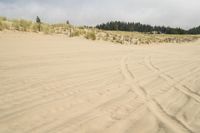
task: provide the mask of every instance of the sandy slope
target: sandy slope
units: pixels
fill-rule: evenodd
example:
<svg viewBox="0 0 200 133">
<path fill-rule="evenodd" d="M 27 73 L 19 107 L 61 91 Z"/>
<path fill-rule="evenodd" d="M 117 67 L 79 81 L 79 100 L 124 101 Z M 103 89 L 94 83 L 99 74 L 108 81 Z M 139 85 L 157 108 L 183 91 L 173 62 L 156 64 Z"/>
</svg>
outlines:
<svg viewBox="0 0 200 133">
<path fill-rule="evenodd" d="M 0 132 L 3 133 L 193 133 L 200 133 L 200 47 L 199 43 L 187 45 L 169 45 L 137 46 L 134 47 L 115 45 L 105 42 L 96 42 L 75 38 L 68 38 L 62 35 L 53 36 L 28 33 L 18 33 L 0 32 Z"/>
</svg>

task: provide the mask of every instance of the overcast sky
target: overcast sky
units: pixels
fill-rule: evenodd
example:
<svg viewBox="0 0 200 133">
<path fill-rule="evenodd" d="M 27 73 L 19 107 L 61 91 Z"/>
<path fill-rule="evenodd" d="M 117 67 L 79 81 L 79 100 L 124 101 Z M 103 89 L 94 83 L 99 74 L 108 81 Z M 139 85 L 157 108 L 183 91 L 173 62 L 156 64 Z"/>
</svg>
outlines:
<svg viewBox="0 0 200 133">
<path fill-rule="evenodd" d="M 38 14 L 43 21 L 52 23 L 63 22 L 67 20 L 74 24 L 79 25 L 95 25 L 100 23 L 109 21 L 113 20 L 128 21 L 140 22 L 146 24 L 158 25 L 162 25 L 176 27 L 189 28 L 200 25 L 200 0 L 0 0 L 0 16 L 6 16 L 10 18 L 22 18 L 26 19 L 35 20 L 35 18 Z"/>
</svg>

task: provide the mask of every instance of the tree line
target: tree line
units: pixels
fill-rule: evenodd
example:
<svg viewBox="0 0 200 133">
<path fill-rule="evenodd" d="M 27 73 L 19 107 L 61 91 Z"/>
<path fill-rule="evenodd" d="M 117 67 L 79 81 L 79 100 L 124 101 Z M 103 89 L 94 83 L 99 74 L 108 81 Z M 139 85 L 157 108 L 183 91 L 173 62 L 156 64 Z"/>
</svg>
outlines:
<svg viewBox="0 0 200 133">
<path fill-rule="evenodd" d="M 146 24 L 137 23 L 131 22 L 112 21 L 110 22 L 104 23 L 96 26 L 96 28 L 104 30 L 122 31 L 126 31 L 133 32 L 133 31 L 146 33 L 150 33 L 165 34 L 200 34 L 200 26 L 198 27 L 187 30 L 185 30 L 181 28 L 174 28 L 162 26 L 153 26 Z"/>
</svg>

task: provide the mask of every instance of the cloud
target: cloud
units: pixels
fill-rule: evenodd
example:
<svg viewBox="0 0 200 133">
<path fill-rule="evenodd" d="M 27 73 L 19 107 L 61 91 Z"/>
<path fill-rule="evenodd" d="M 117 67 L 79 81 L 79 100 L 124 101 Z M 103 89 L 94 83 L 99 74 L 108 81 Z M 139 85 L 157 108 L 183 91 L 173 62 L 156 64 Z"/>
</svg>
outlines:
<svg viewBox="0 0 200 133">
<path fill-rule="evenodd" d="M 158 0 L 100 0 L 56 0 L 58 1 L 52 0 L 0 0 L 0 16 L 6 16 L 12 18 L 22 18 L 34 20 L 36 16 L 40 16 L 42 20 L 50 23 L 63 22 L 67 20 L 75 24 L 82 25 L 96 25 L 96 24 L 113 20 L 132 21 L 155 25 L 164 25 L 168 26 L 188 28 L 200 25 L 200 17 L 198 17 L 200 10 L 200 0 L 192 0 L 188 1 L 184 0 L 166 0 L 164 1 Z"/>
</svg>

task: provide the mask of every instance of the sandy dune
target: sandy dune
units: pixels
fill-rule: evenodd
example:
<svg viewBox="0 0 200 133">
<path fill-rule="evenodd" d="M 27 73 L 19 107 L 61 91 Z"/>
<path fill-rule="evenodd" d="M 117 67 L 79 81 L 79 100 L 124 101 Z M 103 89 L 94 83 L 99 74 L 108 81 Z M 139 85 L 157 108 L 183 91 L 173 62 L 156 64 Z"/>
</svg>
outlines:
<svg viewBox="0 0 200 133">
<path fill-rule="evenodd" d="M 68 38 L 63 35 L 54 35 L 54 36 L 30 33 L 0 32 L 0 133 L 200 133 L 200 46 L 200 42 L 188 45 L 163 45 L 141 46 L 125 46 L 112 44 L 107 42 L 95 41 L 90 41 L 78 38 Z"/>
</svg>

